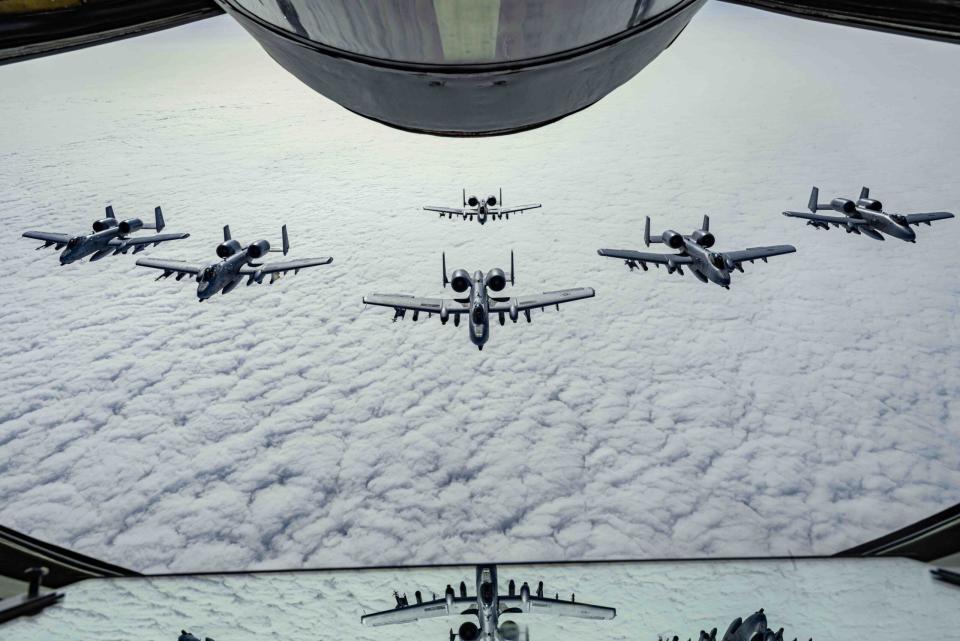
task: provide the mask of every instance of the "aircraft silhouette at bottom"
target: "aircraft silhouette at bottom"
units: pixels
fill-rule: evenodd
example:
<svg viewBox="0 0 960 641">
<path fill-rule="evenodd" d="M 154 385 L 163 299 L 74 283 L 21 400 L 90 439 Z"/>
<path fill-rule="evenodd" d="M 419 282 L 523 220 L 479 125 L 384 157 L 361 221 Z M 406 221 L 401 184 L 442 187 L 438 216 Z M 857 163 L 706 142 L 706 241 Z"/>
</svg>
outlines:
<svg viewBox="0 0 960 641">
<path fill-rule="evenodd" d="M 140 229 L 151 229 L 160 232 L 166 227 L 160 206 L 155 207 L 155 221 L 153 225 L 145 224 L 139 217 L 118 221 L 115 216 L 112 206 L 107 206 L 104 218 L 96 220 L 92 225 L 93 233 L 84 235 L 71 236 L 67 234 L 38 231 L 25 231 L 23 237 L 45 241 L 37 250 L 53 246 L 57 250 L 64 249 L 59 258 L 61 265 L 66 265 L 90 256 L 90 262 L 99 260 L 108 255 L 126 254 L 131 248 L 133 255 L 142 251 L 152 244 L 155 246 L 168 241 L 189 238 L 189 233 L 179 233 L 157 234 L 149 236 L 131 236 Z"/>
<path fill-rule="evenodd" d="M 819 203 L 819 188 L 814 186 L 811 192 L 808 207 L 811 213 L 788 211 L 783 212 L 783 216 L 806 219 L 809 226 L 826 230 L 832 225 L 836 227 L 843 227 L 848 233 L 861 234 L 880 241 L 885 241 L 884 234 L 912 243 L 916 243 L 916 234 L 911 225 L 925 224 L 929 226 L 932 221 L 954 218 L 954 214 L 947 212 L 936 212 L 905 214 L 895 214 L 884 212 L 882 202 L 870 198 L 870 189 L 864 186 L 857 202 L 844 198 L 836 198 L 827 204 Z M 832 210 L 842 215 L 838 216 L 817 214 L 822 210 Z"/>
<path fill-rule="evenodd" d="M 394 609 L 361 616 L 361 624 L 372 626 L 407 623 L 429 618 L 453 616 L 476 616 L 479 626 L 471 621 L 464 621 L 455 633 L 451 628 L 449 635 L 449 641 L 528 641 L 528 632 L 512 620 L 499 621 L 499 617 L 504 614 L 530 613 L 598 620 L 608 620 L 616 617 L 616 609 L 607 607 L 576 602 L 572 594 L 570 601 L 544 597 L 542 580 L 538 585 L 535 593 L 531 593 L 529 585 L 525 582 L 517 595 L 515 582 L 511 579 L 506 596 L 498 592 L 497 569 L 495 565 L 477 565 L 476 570 L 476 594 L 468 597 L 466 583 L 460 582 L 459 597 L 451 585 L 447 586 L 444 598 L 423 601 L 420 591 L 415 592 L 416 604 L 410 605 L 406 597 L 393 593 L 398 603 Z"/>
<path fill-rule="evenodd" d="M 591 288 L 575 288 L 517 297 L 502 297 L 494 295 L 502 291 L 508 283 L 514 286 L 514 257 L 512 251 L 509 275 L 501 269 L 495 268 L 485 273 L 478 270 L 472 276 L 464 269 L 455 270 L 448 278 L 444 252 L 442 258 L 443 282 L 444 288 L 449 284 L 455 292 L 466 295 L 456 298 L 420 298 L 408 295 L 390 294 L 371 294 L 363 299 L 364 304 L 391 307 L 395 310 L 394 321 L 404 318 L 406 311 L 412 310 L 412 320 L 417 321 L 421 312 L 427 312 L 429 318 L 435 313 L 439 314 L 442 325 L 446 324 L 452 315 L 455 327 L 460 325 L 460 315 L 468 315 L 470 339 L 481 351 L 489 338 L 491 314 L 496 314 L 503 326 L 507 315 L 515 324 L 522 312 L 528 323 L 532 321 L 530 311 L 535 308 L 544 309 L 548 306 L 556 306 L 558 310 L 561 303 L 593 297 L 596 292 Z"/>
<path fill-rule="evenodd" d="M 695 230 L 689 235 L 683 235 L 672 230 L 665 231 L 658 237 L 650 237 L 650 216 L 646 217 L 644 235 L 645 244 L 663 243 L 679 252 L 675 254 L 660 254 L 618 249 L 598 249 L 598 255 L 623 259 L 632 272 L 639 265 L 644 271 L 648 270 L 646 263 L 654 263 L 658 268 L 661 264 L 666 265 L 668 274 L 676 272 L 683 276 L 684 265 L 702 282 L 713 282 L 729 290 L 731 279 L 731 272 L 736 269 L 743 273 L 742 263 L 759 259 L 766 263 L 768 257 L 795 252 L 795 247 L 787 245 L 756 247 L 738 251 L 720 252 L 711 250 L 715 242 L 715 237 L 709 230 L 709 216 L 704 215 L 702 229 Z"/>
<path fill-rule="evenodd" d="M 223 227 L 224 241 L 216 248 L 216 253 L 223 260 L 209 264 L 176 260 L 144 258 L 137 261 L 136 265 L 164 270 L 156 280 L 168 277 L 175 273 L 178 281 L 188 275 L 195 276 L 198 283 L 197 296 L 201 302 L 220 292 L 225 295 L 238 286 L 246 276 L 248 286 L 254 283 L 262 283 L 264 278 L 270 275 L 270 285 L 290 271 L 297 273 L 302 269 L 332 263 L 332 257 L 302 259 L 269 263 L 256 262 L 271 252 L 281 252 L 286 256 L 290 248 L 287 226 L 282 226 L 282 250 L 271 249 L 268 241 L 261 239 L 244 248 L 239 242 L 231 237 L 229 226 Z"/>
</svg>

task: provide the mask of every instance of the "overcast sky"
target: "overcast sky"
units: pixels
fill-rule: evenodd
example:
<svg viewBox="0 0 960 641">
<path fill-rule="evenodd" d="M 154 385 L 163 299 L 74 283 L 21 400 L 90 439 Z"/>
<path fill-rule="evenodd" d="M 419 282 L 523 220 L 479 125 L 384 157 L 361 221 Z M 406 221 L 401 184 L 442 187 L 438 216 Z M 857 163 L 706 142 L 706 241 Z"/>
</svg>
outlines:
<svg viewBox="0 0 960 641">
<path fill-rule="evenodd" d="M 956 275 L 957 220 L 919 229 L 917 245 L 814 230 L 779 213 L 804 207 L 813 183 L 825 197 L 856 196 L 864 183 L 893 211 L 956 210 L 960 47 L 820 24 L 710 3 L 672 48 L 629 83 L 593 107 L 545 128 L 504 138 L 455 140 L 401 133 L 349 113 L 297 82 L 227 17 L 123 42 L 0 68 L 0 210 L 7 232 L 5 285 L 0 290 L 0 524 L 141 571 L 514 560 L 833 553 L 960 502 L 960 285 Z M 190 231 L 191 238 L 148 251 L 151 257 L 212 261 L 223 223 L 242 241 L 279 240 L 280 224 L 289 223 L 293 257 L 333 255 L 335 262 L 268 286 L 244 287 L 200 306 L 192 281 L 156 281 L 129 256 L 60 267 L 55 253 L 19 236 L 25 229 L 83 232 L 111 202 L 120 217 L 144 216 L 161 203 L 170 231 Z M 461 328 L 430 321 L 391 323 L 391 310 L 362 307 L 361 296 L 371 292 L 440 295 L 440 251 L 452 269 L 505 267 L 516 250 L 517 294 L 592 285 L 598 297 L 535 316 L 533 325 L 493 326 L 489 345 L 480 354 Z M 792 242 L 799 252 L 746 268 L 729 291 L 665 272 L 629 273 L 622 263 L 595 255 L 598 247 L 640 248 L 645 214 L 656 228 L 690 232 L 708 212 L 721 250 Z M 459 203 L 461 186 L 482 196 L 502 186 L 506 204 L 541 201 L 544 208 L 484 226 L 442 220 L 418 208 Z"/>
</svg>

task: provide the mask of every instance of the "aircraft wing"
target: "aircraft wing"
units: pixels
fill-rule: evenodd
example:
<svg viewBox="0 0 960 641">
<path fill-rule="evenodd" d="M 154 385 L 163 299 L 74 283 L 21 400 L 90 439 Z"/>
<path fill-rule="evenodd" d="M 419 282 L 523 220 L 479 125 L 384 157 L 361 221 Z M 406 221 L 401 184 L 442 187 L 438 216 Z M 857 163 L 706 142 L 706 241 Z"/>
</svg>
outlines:
<svg viewBox="0 0 960 641">
<path fill-rule="evenodd" d="M 407 310 L 413 311 L 415 320 L 420 312 L 439 313 L 443 307 L 450 314 L 456 315 L 468 312 L 468 304 L 451 299 L 426 298 L 397 294 L 372 294 L 363 298 L 364 304 L 381 306 L 394 308 L 397 313 L 397 318 L 402 317 L 402 313 Z"/>
<path fill-rule="evenodd" d="M 573 288 L 532 295 L 493 300 L 489 303 L 489 311 L 499 313 L 509 312 L 515 306 L 518 311 L 522 311 L 556 305 L 572 301 L 593 297 L 596 292 L 591 288 Z"/>
<path fill-rule="evenodd" d="M 310 267 L 328 264 L 332 262 L 332 257 L 300 259 L 289 261 L 279 261 L 257 266 L 244 266 L 240 268 L 239 274 L 249 276 L 248 284 L 253 282 L 262 283 L 265 276 L 269 274 L 270 278 L 269 284 L 273 284 L 288 272 L 292 270 L 296 274 L 302 269 Z"/>
<path fill-rule="evenodd" d="M 472 210 L 468 212 L 462 209 L 431 206 L 424 206 L 423 209 L 427 211 L 439 212 L 439 213 L 448 215 L 452 217 L 453 215 L 463 216 L 475 214 L 476 212 Z"/>
<path fill-rule="evenodd" d="M 758 259 L 765 261 L 769 257 L 791 253 L 796 251 L 795 247 L 788 245 L 777 245 L 779 246 L 756 247 L 738 251 L 726 252 L 721 253 L 724 259 L 729 263 L 739 264 L 747 261 L 752 262 Z"/>
<path fill-rule="evenodd" d="M 258 267 L 244 266 L 238 272 L 246 275 L 258 273 L 262 274 L 285 273 L 292 270 L 295 274 L 301 269 L 328 264 L 333 261 L 333 257 L 323 257 L 319 258 L 300 259 L 289 261 L 281 261 L 269 263 Z"/>
<path fill-rule="evenodd" d="M 662 254 L 629 250 L 611 249 L 598 249 L 598 255 L 605 256 L 641 263 L 670 264 L 671 262 L 675 265 L 683 265 L 692 263 L 692 257 L 673 254 Z"/>
<path fill-rule="evenodd" d="M 864 224 L 865 220 L 843 216 L 834 216 L 817 214 L 806 212 L 784 211 L 783 216 L 794 217 L 804 219 L 811 221 L 838 226 L 854 226 Z"/>
<path fill-rule="evenodd" d="M 501 612 L 523 612 L 537 614 L 544 614 L 596 620 L 607 620 L 615 618 L 617 610 L 608 607 L 568 601 L 530 596 L 525 606 L 521 596 L 498 596 Z"/>
<path fill-rule="evenodd" d="M 52 245 L 56 245 L 56 249 L 61 249 L 70 240 L 71 236 L 64 234 L 36 231 L 27 231 L 22 234 L 23 237 L 44 241 L 45 244 L 41 247 L 48 247 Z"/>
<path fill-rule="evenodd" d="M 932 212 L 928 213 L 919 213 L 903 215 L 903 217 L 908 225 L 918 225 L 922 223 L 928 224 L 932 221 L 953 218 L 954 214 L 947 212 Z"/>
<path fill-rule="evenodd" d="M 455 597 L 453 601 L 453 607 L 448 607 L 446 600 L 436 600 L 365 615 L 361 617 L 362 625 L 375 626 L 408 623 L 423 619 L 442 617 L 450 615 L 459 615 L 465 610 L 476 604 L 476 598 Z"/>
<path fill-rule="evenodd" d="M 128 237 L 123 239 L 117 238 L 112 239 L 108 244 L 112 246 L 134 247 L 139 245 L 158 244 L 166 241 L 189 238 L 190 233 L 169 233 L 167 234 L 158 234 L 151 236 Z"/>
<path fill-rule="evenodd" d="M 185 261 L 147 258 L 143 258 L 136 261 L 136 265 L 163 270 L 164 274 L 168 276 L 175 272 L 178 274 L 178 280 L 185 274 L 197 275 L 207 264 L 196 263 L 192 263 Z"/>
<path fill-rule="evenodd" d="M 504 208 L 500 208 L 497 213 L 502 214 L 516 213 L 531 209 L 538 208 L 542 206 L 540 203 L 532 203 L 534 204 L 529 204 L 518 206 Z"/>
</svg>

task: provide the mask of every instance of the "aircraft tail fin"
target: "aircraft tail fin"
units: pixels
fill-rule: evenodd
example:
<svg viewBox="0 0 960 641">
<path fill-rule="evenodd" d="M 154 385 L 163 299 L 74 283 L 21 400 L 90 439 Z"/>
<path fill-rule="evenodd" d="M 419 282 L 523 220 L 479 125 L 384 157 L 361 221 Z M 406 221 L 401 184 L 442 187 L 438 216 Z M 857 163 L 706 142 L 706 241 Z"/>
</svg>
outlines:
<svg viewBox="0 0 960 641">
<path fill-rule="evenodd" d="M 466 207 L 466 201 L 465 192 L 465 188 L 462 188 L 462 206 L 465 207 Z"/>
<path fill-rule="evenodd" d="M 650 231 L 651 227 L 651 220 L 649 216 L 646 216 L 645 220 L 644 233 L 644 241 L 646 246 L 648 246 L 652 243 L 658 243 L 662 242 L 662 239 L 654 237 L 651 237 Z"/>
<path fill-rule="evenodd" d="M 223 232 L 224 240 L 225 242 L 231 240 L 231 234 L 229 225 L 225 225 L 223 228 Z"/>
<path fill-rule="evenodd" d="M 867 186 L 863 186 L 860 193 L 859 200 L 864 200 L 869 199 L 870 195 L 870 190 Z"/>
<path fill-rule="evenodd" d="M 808 207 L 811 212 L 814 213 L 819 210 L 826 210 L 832 207 L 828 204 L 819 204 L 819 188 L 815 186 L 812 188 L 810 197 L 808 203 Z"/>
<path fill-rule="evenodd" d="M 286 223 L 281 227 L 282 249 L 270 249 L 269 252 L 288 254 L 290 247 L 288 232 Z"/>
<path fill-rule="evenodd" d="M 702 231 L 709 231 L 709 227 L 710 223 L 709 215 L 704 215 L 703 217 L 703 221 L 701 227 Z"/>
<path fill-rule="evenodd" d="M 155 224 L 153 228 L 157 230 L 158 232 L 163 230 L 165 226 L 165 222 L 163 216 L 162 210 L 160 206 L 156 206 L 155 209 Z"/>
<path fill-rule="evenodd" d="M 112 205 L 108 205 L 107 207 L 106 205 L 106 214 L 105 214 L 107 218 L 115 219 L 114 211 Z"/>
<path fill-rule="evenodd" d="M 515 274 L 514 253 L 511 249 L 510 260 L 510 270 L 509 277 L 511 286 L 515 286 Z"/>
<path fill-rule="evenodd" d="M 445 259 L 445 251 L 442 254 L 442 269 L 443 285 L 445 289 L 449 283 Z"/>
<path fill-rule="evenodd" d="M 500 187 L 499 190 L 499 200 L 498 202 L 500 207 L 503 207 L 503 200 L 502 191 L 502 187 Z"/>
</svg>

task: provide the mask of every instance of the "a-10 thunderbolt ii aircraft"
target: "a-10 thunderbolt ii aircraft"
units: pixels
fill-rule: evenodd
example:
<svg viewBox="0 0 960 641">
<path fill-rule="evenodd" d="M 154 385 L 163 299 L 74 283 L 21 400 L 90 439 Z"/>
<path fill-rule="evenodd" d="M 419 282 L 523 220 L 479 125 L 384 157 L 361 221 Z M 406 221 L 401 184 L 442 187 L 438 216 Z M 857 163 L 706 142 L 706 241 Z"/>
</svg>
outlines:
<svg viewBox="0 0 960 641">
<path fill-rule="evenodd" d="M 658 268 L 661 264 L 665 265 L 668 273 L 676 272 L 683 276 L 684 265 L 702 282 L 713 282 L 729 290 L 731 279 L 731 272 L 736 269 L 743 273 L 742 263 L 759 259 L 766 263 L 768 257 L 795 252 L 795 247 L 787 245 L 756 247 L 738 251 L 721 252 L 711 250 L 715 242 L 715 237 L 709 230 L 709 216 L 705 215 L 700 229 L 694 231 L 689 235 L 684 235 L 672 230 L 665 231 L 658 237 L 650 237 L 650 216 L 646 217 L 644 233 L 644 240 L 647 247 L 652 243 L 663 243 L 679 252 L 675 254 L 660 254 L 618 249 L 598 249 L 599 255 L 623 259 L 632 272 L 639 265 L 644 271 L 648 270 L 646 263 L 654 263 Z"/>
<path fill-rule="evenodd" d="M 497 568 L 493 565 L 477 565 L 476 570 L 476 594 L 468 597 L 465 583 L 461 582 L 458 596 L 449 584 L 442 599 L 423 601 L 420 591 L 415 592 L 416 603 L 411 605 L 406 597 L 393 593 L 398 603 L 394 609 L 365 615 L 360 618 L 363 625 L 373 626 L 406 623 L 429 618 L 453 616 L 477 616 L 479 625 L 469 621 L 462 622 L 457 632 L 450 630 L 449 641 L 527 641 L 527 631 L 512 620 L 499 621 L 500 615 L 529 613 L 597 620 L 612 620 L 616 614 L 615 608 L 576 602 L 572 594 L 570 601 L 544 597 L 542 580 L 533 594 L 525 581 L 517 594 L 515 581 L 510 580 L 507 595 L 498 593 Z"/>
<path fill-rule="evenodd" d="M 468 315 L 470 339 L 481 351 L 489 338 L 491 315 L 496 314 L 503 326 L 507 315 L 515 324 L 521 312 L 531 323 L 531 310 L 535 308 L 558 307 L 562 303 L 593 297 L 596 292 L 591 288 L 575 288 L 517 297 L 505 297 L 494 295 L 504 290 L 507 284 L 514 285 L 514 257 L 511 251 L 509 274 L 497 267 L 485 273 L 478 270 L 472 276 L 465 270 L 457 269 L 448 277 L 444 252 L 442 256 L 443 284 L 444 288 L 449 284 L 455 292 L 466 295 L 456 298 L 421 298 L 407 295 L 389 294 L 373 294 L 364 298 L 363 302 L 368 305 L 391 307 L 395 310 L 394 321 L 404 318 L 406 311 L 413 311 L 412 320 L 417 321 L 421 312 L 426 312 L 430 318 L 435 313 L 440 315 L 441 324 L 446 324 L 452 315 L 455 327 L 460 325 L 460 315 Z"/>
<path fill-rule="evenodd" d="M 883 211 L 883 206 L 881 202 L 870 198 L 870 191 L 868 187 L 863 187 L 857 202 L 844 198 L 835 198 L 828 204 L 819 203 L 819 188 L 814 186 L 811 192 L 808 207 L 811 213 L 788 211 L 783 212 L 784 216 L 806 219 L 808 225 L 825 230 L 831 225 L 844 228 L 848 233 L 861 234 L 877 240 L 884 241 L 884 234 L 912 243 L 916 242 L 916 232 L 909 226 L 924 223 L 930 226 L 931 221 L 953 218 L 954 214 L 947 212 L 936 212 L 905 214 L 888 213 Z M 836 216 L 817 214 L 823 210 L 832 210 L 842 215 Z"/>
<path fill-rule="evenodd" d="M 435 206 L 424 206 L 424 210 L 428 211 L 439 212 L 441 218 L 449 216 L 451 220 L 456 216 L 460 216 L 464 221 L 476 219 L 482 225 L 486 223 L 489 218 L 495 220 L 503 218 L 509 219 L 510 213 L 520 213 L 526 210 L 542 207 L 540 203 L 535 203 L 512 207 L 503 207 L 502 188 L 499 199 L 492 194 L 481 200 L 472 195 L 468 198 L 464 189 L 462 193 L 462 208 L 451 208 Z"/>
<path fill-rule="evenodd" d="M 165 225 L 162 211 L 159 206 L 155 208 L 155 221 L 153 225 L 144 224 L 140 218 L 134 218 L 118 221 L 111 206 L 107 206 L 105 217 L 94 222 L 92 234 L 72 236 L 66 234 L 36 231 L 25 231 L 23 237 L 45 241 L 38 249 L 54 246 L 56 250 L 64 249 L 59 258 L 62 266 L 89 256 L 91 263 L 108 255 L 126 254 L 131 248 L 134 254 L 141 252 L 151 244 L 155 246 L 163 242 L 190 237 L 188 233 L 179 233 L 157 234 L 150 236 L 130 236 L 141 229 L 162 231 Z"/>
<path fill-rule="evenodd" d="M 198 282 L 197 297 L 202 302 L 219 292 L 227 294 L 239 285 L 246 276 L 248 286 L 254 283 L 262 283 L 264 278 L 270 275 L 270 285 L 290 271 L 296 273 L 305 268 L 332 263 L 332 257 L 302 259 L 269 263 L 256 262 L 271 252 L 282 252 L 286 256 L 290 248 L 287 226 L 282 226 L 282 250 L 271 249 L 268 241 L 261 239 L 245 247 L 231 237 L 229 226 L 223 228 L 224 241 L 217 247 L 216 253 L 222 259 L 218 262 L 204 263 L 162 259 L 139 259 L 136 265 L 164 270 L 156 280 L 168 277 L 175 273 L 178 281 L 188 275 L 194 276 Z"/>
</svg>

